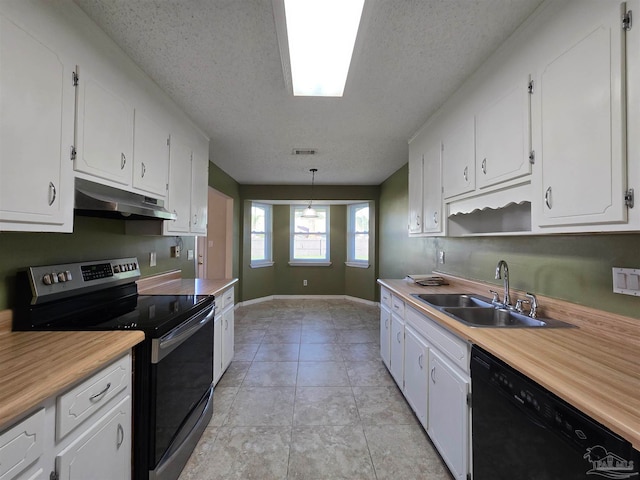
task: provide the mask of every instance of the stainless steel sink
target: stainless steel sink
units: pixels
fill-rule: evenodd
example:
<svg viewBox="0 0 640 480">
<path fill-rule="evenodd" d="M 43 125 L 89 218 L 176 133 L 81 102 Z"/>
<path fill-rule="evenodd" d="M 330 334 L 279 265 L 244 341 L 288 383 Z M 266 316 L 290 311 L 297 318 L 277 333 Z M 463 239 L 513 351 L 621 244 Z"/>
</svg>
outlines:
<svg viewBox="0 0 640 480">
<path fill-rule="evenodd" d="M 553 319 L 539 318 L 533 318 L 510 310 L 490 307 L 491 308 L 475 308 L 453 307 L 442 308 L 442 311 L 458 321 L 473 327 L 523 328 L 569 328 L 575 326 L 568 323 Z"/>
<path fill-rule="evenodd" d="M 435 307 L 441 308 L 444 307 L 490 307 L 492 306 L 491 300 L 481 296 L 469 294 L 410 294 L 414 297 Z"/>
</svg>

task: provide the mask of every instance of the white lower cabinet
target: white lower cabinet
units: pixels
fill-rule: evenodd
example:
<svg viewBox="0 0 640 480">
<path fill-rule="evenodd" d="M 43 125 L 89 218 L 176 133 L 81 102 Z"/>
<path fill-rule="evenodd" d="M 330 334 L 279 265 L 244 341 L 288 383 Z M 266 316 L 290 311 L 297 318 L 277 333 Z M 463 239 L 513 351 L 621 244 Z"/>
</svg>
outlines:
<svg viewBox="0 0 640 480">
<path fill-rule="evenodd" d="M 469 468 L 469 407 L 467 403 L 470 381 L 468 374 L 464 376 L 442 355 L 438 354 L 436 350 L 429 349 L 429 362 L 428 415 L 429 421 L 427 432 L 450 470 L 455 479 L 465 479 Z"/>
<path fill-rule="evenodd" d="M 391 314 L 391 336 L 390 359 L 390 371 L 396 382 L 401 389 L 403 389 L 404 377 L 404 346 L 405 334 L 404 329 L 405 325 L 403 319 L 394 313 Z"/>
<path fill-rule="evenodd" d="M 410 406 L 425 429 L 456 480 L 465 480 L 470 472 L 470 408 L 468 404 L 470 389 L 470 345 L 434 320 L 408 305 L 404 305 L 402 318 L 396 311 L 390 313 L 385 303 L 381 303 L 380 325 L 381 355 L 385 362 L 383 342 L 389 338 L 389 362 L 387 366 Z M 400 298 L 392 294 L 391 301 L 402 302 Z M 387 332 L 389 322 L 391 326 Z"/>
<path fill-rule="evenodd" d="M 428 427 L 427 416 L 428 400 L 427 396 L 428 386 L 429 349 L 426 342 L 422 336 L 406 324 L 405 329 L 404 372 L 404 393 L 407 400 L 425 429 Z"/>
<path fill-rule="evenodd" d="M 79 438 L 56 456 L 56 469 L 60 479 L 71 480 L 85 480 L 90 478 L 96 480 L 127 479 L 131 477 L 131 397 L 127 396 L 119 402 L 117 406 L 104 416 Z"/>
<path fill-rule="evenodd" d="M 69 480 L 131 480 L 132 440 L 132 379 L 131 374 L 132 356 L 127 354 L 59 395 L 46 399 L 35 411 L 0 433 L 0 480 L 27 479 L 44 479 L 55 478 Z M 77 414 L 78 420 L 73 420 Z"/>
<path fill-rule="evenodd" d="M 386 305 L 382 304 L 380 306 L 380 349 L 381 357 L 386 367 L 390 369 L 390 355 L 391 323 L 391 313 L 389 309 Z"/>
<path fill-rule="evenodd" d="M 234 287 L 231 287 L 220 295 L 216 302 L 216 314 L 214 318 L 214 385 L 216 384 L 229 366 L 233 359 L 234 355 L 234 330 L 235 326 L 234 317 Z"/>
</svg>

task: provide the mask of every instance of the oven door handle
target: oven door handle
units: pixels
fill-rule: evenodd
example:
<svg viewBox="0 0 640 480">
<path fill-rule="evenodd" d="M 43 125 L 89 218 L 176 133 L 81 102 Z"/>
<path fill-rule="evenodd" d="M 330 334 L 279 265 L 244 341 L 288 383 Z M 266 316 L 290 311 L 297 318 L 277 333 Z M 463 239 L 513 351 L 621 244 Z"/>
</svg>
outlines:
<svg viewBox="0 0 640 480">
<path fill-rule="evenodd" d="M 158 339 L 154 339 L 152 342 L 151 363 L 156 364 L 159 362 L 182 343 L 198 331 L 213 319 L 215 310 L 215 303 L 197 314 L 193 316 L 179 326 L 162 337 Z"/>
</svg>

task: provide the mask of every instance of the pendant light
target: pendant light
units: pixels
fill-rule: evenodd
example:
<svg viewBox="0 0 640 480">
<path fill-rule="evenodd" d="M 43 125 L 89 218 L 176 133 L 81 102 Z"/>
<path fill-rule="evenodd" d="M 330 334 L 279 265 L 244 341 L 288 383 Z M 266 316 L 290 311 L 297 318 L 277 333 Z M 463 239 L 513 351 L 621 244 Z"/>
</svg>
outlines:
<svg viewBox="0 0 640 480">
<path fill-rule="evenodd" d="M 317 168 L 313 168 L 309 170 L 312 174 L 311 195 L 311 199 L 308 206 L 303 212 L 301 216 L 304 218 L 317 218 L 318 216 L 317 212 L 313 207 L 312 209 L 313 193 L 313 189 L 315 176 L 315 172 L 317 172 Z"/>
</svg>

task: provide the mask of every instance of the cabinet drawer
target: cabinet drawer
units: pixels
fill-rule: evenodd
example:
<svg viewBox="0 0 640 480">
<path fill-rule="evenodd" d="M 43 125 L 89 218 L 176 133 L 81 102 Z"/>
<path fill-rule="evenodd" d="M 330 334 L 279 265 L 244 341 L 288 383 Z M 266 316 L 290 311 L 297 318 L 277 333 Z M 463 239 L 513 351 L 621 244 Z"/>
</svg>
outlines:
<svg viewBox="0 0 640 480">
<path fill-rule="evenodd" d="M 392 294 L 391 297 L 391 302 L 392 312 L 404 319 L 405 311 L 405 305 L 403 300 L 396 296 Z"/>
<path fill-rule="evenodd" d="M 218 298 L 216 305 L 220 311 L 224 309 L 230 305 L 233 305 L 234 301 L 234 287 L 232 287 L 227 290 L 220 296 Z"/>
<path fill-rule="evenodd" d="M 95 412 L 108 404 L 110 400 L 131 383 L 131 355 L 126 355 L 114 363 L 96 373 L 69 391 L 57 397 L 56 420 L 56 438 L 60 440 Z"/>
<path fill-rule="evenodd" d="M 469 372 L 469 344 L 438 324 L 427 316 L 409 307 L 406 310 L 406 321 L 410 325 L 424 336 L 430 344 L 437 348 L 441 353 L 445 355 L 455 364 L 465 372 Z"/>
<path fill-rule="evenodd" d="M 44 446 L 45 418 L 45 410 L 42 408 L 33 414 L 1 433 L 0 434 L 0 480 L 5 480 L 12 479 L 35 461 L 43 454 Z"/>
<path fill-rule="evenodd" d="M 391 301 L 391 294 L 389 290 L 383 287 L 381 287 L 380 293 L 381 299 L 381 303 L 390 307 L 392 306 Z"/>
</svg>

